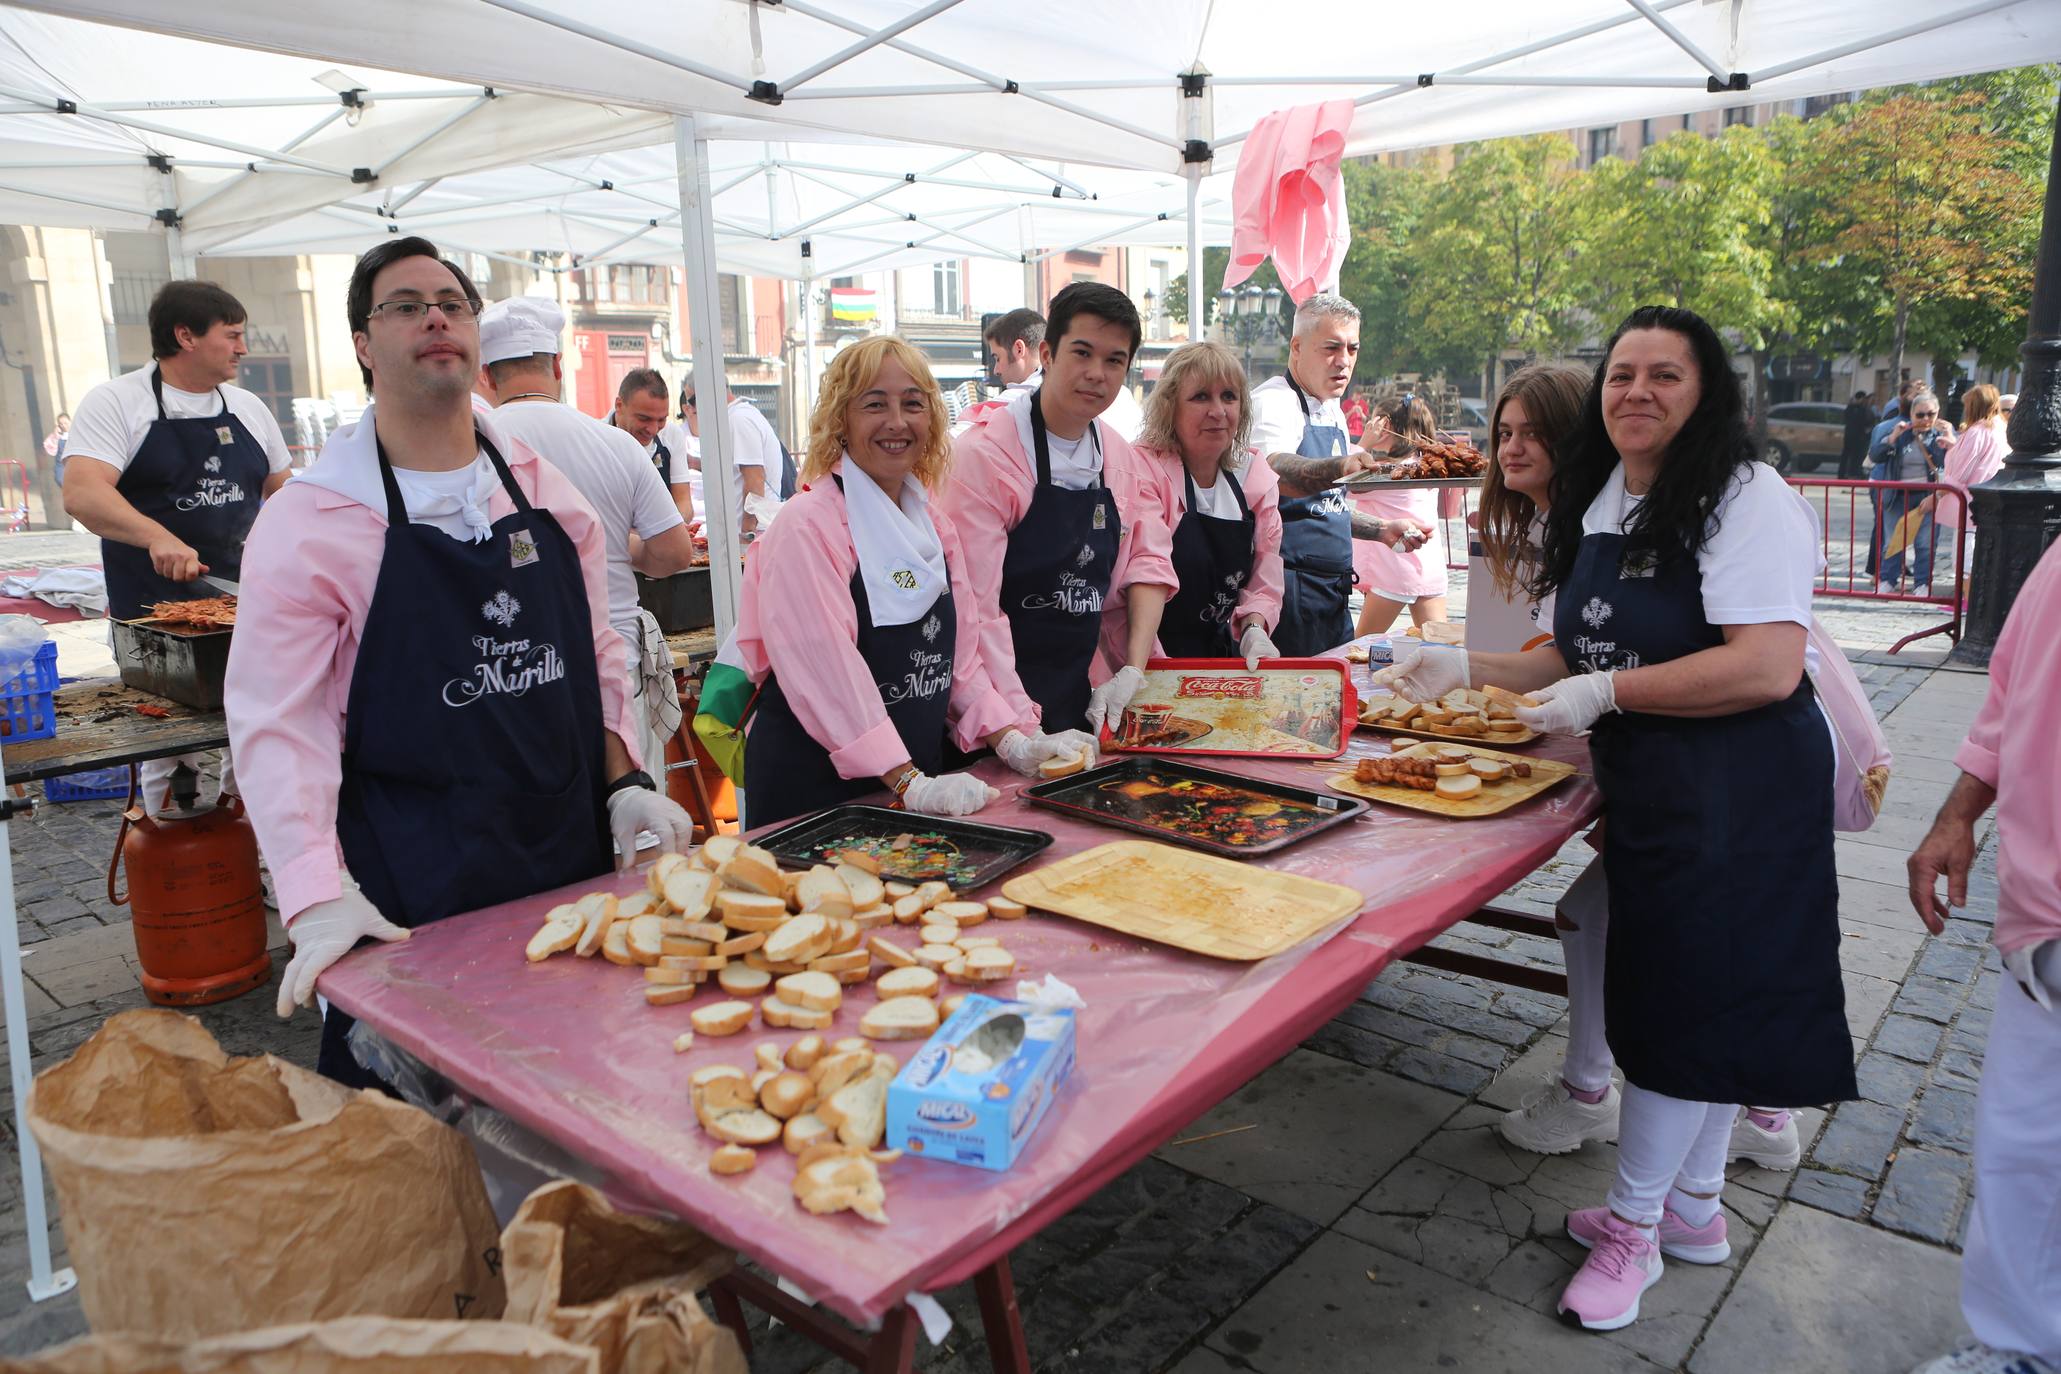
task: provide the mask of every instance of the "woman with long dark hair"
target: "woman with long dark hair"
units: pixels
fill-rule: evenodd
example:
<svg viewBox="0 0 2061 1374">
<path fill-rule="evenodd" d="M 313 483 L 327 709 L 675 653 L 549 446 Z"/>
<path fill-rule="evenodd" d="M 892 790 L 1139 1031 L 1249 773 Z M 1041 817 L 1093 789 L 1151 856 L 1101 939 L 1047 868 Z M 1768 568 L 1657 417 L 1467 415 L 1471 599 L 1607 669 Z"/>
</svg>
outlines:
<svg viewBox="0 0 2061 1374">
<path fill-rule="evenodd" d="M 1425 531 L 1427 538 L 1414 547 L 1356 538 L 1353 550 L 1354 565 L 1364 600 L 1355 632 L 1360 635 L 1387 632 L 1403 609 L 1408 608 L 1414 625 L 1446 620 L 1446 549 L 1437 491 L 1422 488 L 1399 491 L 1376 490 L 1359 493 L 1353 500 L 1363 514 L 1384 522 L 1406 521 Z M 1375 407 L 1365 439 L 1371 450 L 1395 458 L 1407 457 L 1423 444 L 1437 440 L 1436 421 L 1427 403 L 1407 393 Z"/>
<path fill-rule="evenodd" d="M 1617 1329 L 1637 1318 L 1641 1293 L 1662 1276 L 1661 1256 L 1712 1264 L 1730 1255 L 1718 1200 L 1738 1102 L 1793 1108 L 1855 1096 L 1853 1057 L 1843 1008 L 1832 818 L 1834 743 L 1807 674 L 1811 598 L 1820 552 L 1810 513 L 1771 468 L 1754 461 L 1740 389 L 1719 336 L 1699 315 L 1671 307 L 1641 307 L 1614 333 L 1585 403 L 1580 427 L 1557 460 L 1536 591 L 1551 599 L 1555 645 L 1516 655 L 1418 656 L 1386 671 L 1397 689 L 1419 700 L 1472 677 L 1534 694 L 1518 717 L 1538 730 L 1590 734 L 1594 773 L 1609 815 L 1603 858 L 1611 897 L 1604 1000 L 1608 1042 L 1624 1074 L 1618 1172 L 1605 1206 L 1569 1213 L 1568 1233 L 1592 1252 L 1563 1295 L 1559 1310 L 1589 1329 Z"/>
</svg>

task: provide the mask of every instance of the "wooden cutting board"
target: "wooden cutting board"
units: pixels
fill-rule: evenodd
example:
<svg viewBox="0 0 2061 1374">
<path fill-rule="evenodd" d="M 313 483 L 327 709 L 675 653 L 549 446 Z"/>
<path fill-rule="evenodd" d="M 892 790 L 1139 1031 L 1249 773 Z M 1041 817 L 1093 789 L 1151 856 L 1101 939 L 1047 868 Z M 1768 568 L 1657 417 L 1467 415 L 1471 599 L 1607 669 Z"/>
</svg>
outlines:
<svg viewBox="0 0 2061 1374">
<path fill-rule="evenodd" d="M 1141 839 L 1101 845 L 1003 883 L 1005 896 L 1027 905 L 1153 941 L 1228 960 L 1253 961 L 1282 952 L 1361 909 L 1365 898 L 1353 889 Z"/>
<path fill-rule="evenodd" d="M 1498 814 L 1545 791 L 1579 771 L 1574 765 L 1553 760 L 1537 759 L 1475 746 L 1471 741 L 1457 740 L 1447 742 L 1462 745 L 1475 757 L 1530 764 L 1534 774 L 1528 779 L 1511 777 L 1496 783 L 1485 783 L 1473 797 L 1457 799 L 1408 787 L 1358 783 L 1350 768 L 1332 776 L 1326 782 L 1334 791 L 1453 818 L 1478 818 Z M 1390 750 L 1394 757 L 1428 757 L 1436 754 L 1439 744 L 1420 743 Z"/>
</svg>

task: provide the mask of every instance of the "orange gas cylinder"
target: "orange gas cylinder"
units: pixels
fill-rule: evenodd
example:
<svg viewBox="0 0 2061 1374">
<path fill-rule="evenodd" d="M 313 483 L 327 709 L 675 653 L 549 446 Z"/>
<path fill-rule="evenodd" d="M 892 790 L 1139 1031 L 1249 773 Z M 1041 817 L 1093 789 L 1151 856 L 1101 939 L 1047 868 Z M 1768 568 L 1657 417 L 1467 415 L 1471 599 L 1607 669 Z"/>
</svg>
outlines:
<svg viewBox="0 0 2061 1374">
<path fill-rule="evenodd" d="M 196 1006 L 227 1000 L 266 983 L 271 968 L 256 839 L 238 797 L 207 809 L 193 810 L 190 775 L 183 769 L 174 785 L 175 807 L 152 819 L 138 802 L 126 812 L 116 855 L 128 874 L 129 895 L 118 898 L 110 871 L 109 897 L 131 906 L 143 987 L 150 1002 L 170 1006 Z"/>
</svg>

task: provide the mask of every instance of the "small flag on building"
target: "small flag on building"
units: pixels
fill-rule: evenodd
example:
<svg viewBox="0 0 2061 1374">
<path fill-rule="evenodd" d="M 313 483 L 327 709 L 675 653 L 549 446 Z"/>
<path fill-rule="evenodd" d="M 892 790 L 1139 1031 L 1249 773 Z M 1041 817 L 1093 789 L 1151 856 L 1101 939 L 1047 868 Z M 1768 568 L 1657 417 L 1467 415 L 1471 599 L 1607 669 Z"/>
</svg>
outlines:
<svg viewBox="0 0 2061 1374">
<path fill-rule="evenodd" d="M 873 321 L 877 315 L 876 292 L 870 289 L 852 288 L 832 288 L 830 292 L 830 302 L 833 320 L 841 323 L 861 323 Z"/>
</svg>

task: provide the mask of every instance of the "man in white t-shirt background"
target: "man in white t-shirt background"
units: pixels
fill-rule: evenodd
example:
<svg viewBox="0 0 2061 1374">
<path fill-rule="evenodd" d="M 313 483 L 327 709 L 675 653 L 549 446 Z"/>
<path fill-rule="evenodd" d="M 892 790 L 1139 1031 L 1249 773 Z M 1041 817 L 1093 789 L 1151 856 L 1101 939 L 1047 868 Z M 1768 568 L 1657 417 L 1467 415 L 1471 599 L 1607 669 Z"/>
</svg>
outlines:
<svg viewBox="0 0 2061 1374">
<path fill-rule="evenodd" d="M 663 638 L 655 619 L 640 607 L 634 573 L 666 578 L 689 567 L 696 553 L 689 527 L 635 430 L 595 419 L 562 402 L 562 309 L 549 299 L 521 296 L 487 305 L 479 320 L 481 381 L 494 402 L 493 424 L 556 466 L 594 509 L 604 531 L 610 623 L 626 640 L 633 715 L 646 771 L 659 775 L 663 768 L 665 743 L 679 727 L 680 707 Z M 660 381 L 659 417 L 662 421 L 665 393 Z"/>
<path fill-rule="evenodd" d="M 732 392 L 726 392 L 732 449 L 731 456 L 733 471 L 730 484 L 733 516 L 741 533 L 749 535 L 758 529 L 758 520 L 745 511 L 744 500 L 752 494 L 778 500 L 785 464 L 781 444 L 773 428 L 756 406 Z M 682 381 L 683 411 L 697 436 L 699 427 L 693 400 L 694 377 L 691 373 Z"/>
<path fill-rule="evenodd" d="M 148 310 L 154 364 L 101 384 L 82 398 L 67 438 L 64 501 L 67 514 L 100 537 L 111 618 L 140 619 L 155 603 L 216 597 L 224 588 L 199 579 L 210 577 L 233 586 L 239 577 L 243 545 L 260 505 L 288 480 L 289 454 L 279 424 L 261 399 L 233 383 L 245 352 L 246 310 L 234 296 L 214 283 L 181 279 L 162 286 Z M 201 755 L 142 763 L 139 780 L 146 805 L 154 815 L 165 804 L 168 780 L 180 762 L 200 770 Z M 233 774 L 224 750 L 221 791 L 234 793 Z"/>
<path fill-rule="evenodd" d="M 684 521 L 693 524 L 695 513 L 684 448 L 674 448 L 667 436 L 673 427 L 666 421 L 670 391 L 662 375 L 654 369 L 642 368 L 629 371 L 619 384 L 615 405 L 608 422 L 637 441 L 672 497 Z"/>
</svg>

